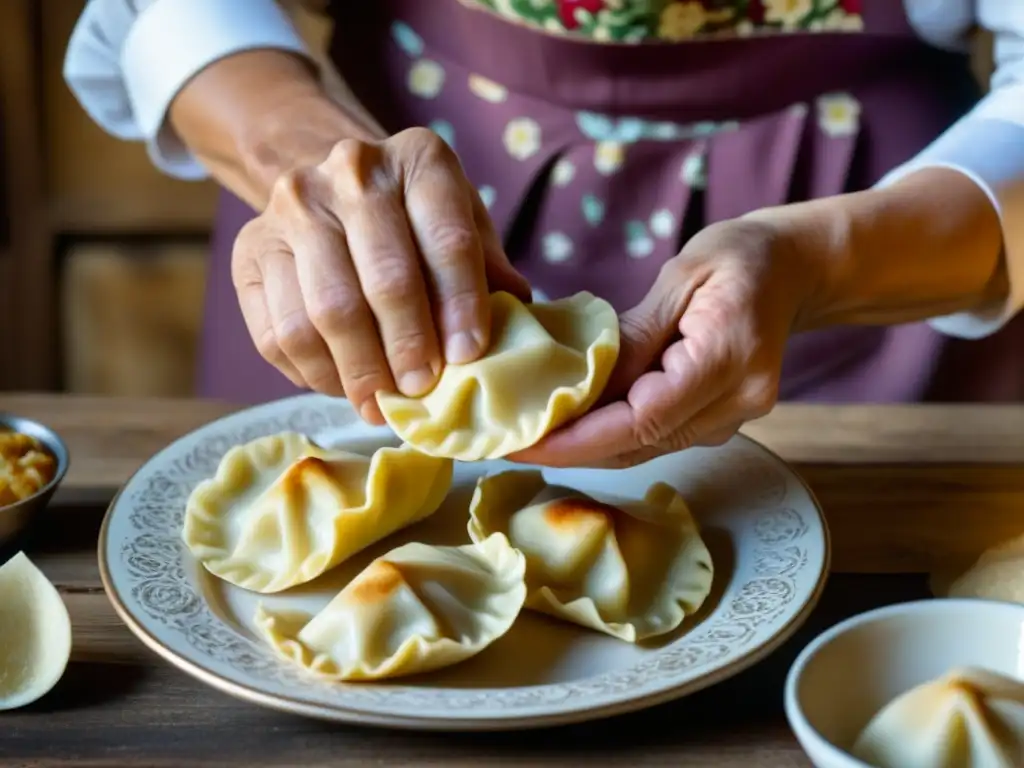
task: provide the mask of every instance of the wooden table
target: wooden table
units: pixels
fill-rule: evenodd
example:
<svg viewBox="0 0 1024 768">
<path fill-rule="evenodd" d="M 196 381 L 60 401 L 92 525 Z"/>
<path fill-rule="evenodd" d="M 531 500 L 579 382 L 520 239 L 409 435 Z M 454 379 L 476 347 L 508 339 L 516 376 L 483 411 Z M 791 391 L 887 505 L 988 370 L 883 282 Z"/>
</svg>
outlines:
<svg viewBox="0 0 1024 768">
<path fill-rule="evenodd" d="M 216 403 L 0 395 L 0 409 L 43 420 L 66 438 L 74 460 L 64 486 L 25 549 L 59 588 L 72 614 L 75 641 L 72 665 L 54 692 L 33 707 L 0 715 L 0 766 L 303 766 L 613 765 L 761 768 L 809 765 L 789 731 L 781 709 L 781 686 L 790 661 L 810 637 L 839 619 L 879 605 L 927 596 L 925 570 L 975 555 L 979 548 L 1024 529 L 1024 407 L 845 407 L 782 406 L 746 431 L 797 465 L 822 502 L 833 533 L 836 571 L 815 614 L 798 636 L 761 665 L 709 691 L 641 713 L 598 723 L 529 733 L 460 735 L 403 733 L 319 723 L 260 709 L 209 689 L 157 659 L 122 626 L 102 593 L 96 565 L 96 538 L 105 503 L 138 465 L 174 438 L 232 409 Z"/>
</svg>

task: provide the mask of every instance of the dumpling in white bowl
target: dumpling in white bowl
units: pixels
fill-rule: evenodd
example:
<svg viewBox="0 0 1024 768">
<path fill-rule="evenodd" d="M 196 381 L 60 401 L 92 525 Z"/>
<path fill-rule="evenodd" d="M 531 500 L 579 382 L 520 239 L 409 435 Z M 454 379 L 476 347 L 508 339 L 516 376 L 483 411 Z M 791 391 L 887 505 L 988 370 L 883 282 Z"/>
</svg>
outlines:
<svg viewBox="0 0 1024 768">
<path fill-rule="evenodd" d="M 495 535 L 480 543 L 456 547 L 442 547 L 410 542 L 373 561 L 315 616 L 259 606 L 255 620 L 262 635 L 279 656 L 321 678 L 340 681 L 375 680 L 427 672 L 456 664 L 479 653 L 510 630 L 525 601 L 525 560 L 502 535 Z"/>
<path fill-rule="evenodd" d="M 688 615 L 695 614 L 710 593 L 713 577 L 713 562 L 686 503 L 674 488 L 662 483 L 652 486 L 643 499 L 609 498 L 596 499 L 574 490 L 547 484 L 539 471 L 513 470 L 480 479 L 471 503 L 469 530 L 472 541 L 480 541 L 496 533 L 502 533 L 526 556 L 527 608 L 632 642 L 665 634 L 677 629 Z"/>
<path fill-rule="evenodd" d="M 896 698 L 875 715 L 859 736 L 851 752 L 855 757 L 877 768 L 1014 768 L 1024 765 L 1024 682 L 976 667 L 952 670 L 942 677 L 914 688 Z"/>
<path fill-rule="evenodd" d="M 378 402 L 385 420 L 405 442 L 430 455 L 469 461 L 499 458 L 533 445 L 554 429 L 587 411 L 601 394 L 616 363 L 620 345 L 618 317 L 611 304 L 586 292 L 553 302 L 527 305 L 509 294 L 500 291 L 490 296 L 492 319 L 492 346 L 484 357 L 471 363 L 445 366 L 437 386 L 423 397 L 411 398 L 391 393 L 379 393 Z"/>
<path fill-rule="evenodd" d="M 182 538 L 192 553 L 211 574 L 240 587 L 262 593 L 275 593 L 310 581 L 372 544 L 435 513 L 451 486 L 452 461 L 430 457 L 408 447 L 379 449 L 370 457 L 344 451 L 323 449 L 298 433 L 283 433 L 258 439 L 227 451 L 214 477 L 197 485 L 187 502 Z"/>
</svg>

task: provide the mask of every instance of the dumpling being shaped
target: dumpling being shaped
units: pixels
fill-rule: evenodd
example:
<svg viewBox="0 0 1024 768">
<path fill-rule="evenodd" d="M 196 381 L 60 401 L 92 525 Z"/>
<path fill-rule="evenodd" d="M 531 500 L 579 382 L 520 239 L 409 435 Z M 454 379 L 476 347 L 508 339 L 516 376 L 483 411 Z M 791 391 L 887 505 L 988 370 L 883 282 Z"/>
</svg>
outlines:
<svg viewBox="0 0 1024 768">
<path fill-rule="evenodd" d="M 661 635 L 678 628 L 686 616 L 696 612 L 709 594 L 713 578 L 713 562 L 686 503 L 674 488 L 661 482 L 651 487 L 643 499 L 596 499 L 573 490 L 547 484 L 539 470 L 511 470 L 480 479 L 470 506 L 469 535 L 476 542 L 497 532 L 507 535 L 512 545 L 524 553 L 527 563 L 527 598 L 525 607 L 632 642 Z"/>
<path fill-rule="evenodd" d="M 260 438 L 226 452 L 214 477 L 199 484 L 188 498 L 182 537 L 192 553 L 211 574 L 240 587 L 262 593 L 278 592 L 314 579 L 375 542 L 436 512 L 451 486 L 453 466 L 450 460 L 429 457 L 408 447 L 378 449 L 371 457 L 318 447 L 302 434 L 288 432 Z"/>
<path fill-rule="evenodd" d="M 495 459 L 534 445 L 550 432 L 589 409 L 604 390 L 620 351 L 618 316 L 609 303 L 586 292 L 549 303 L 524 304 L 505 291 L 491 294 L 492 340 L 488 354 L 473 363 L 446 365 L 435 388 L 423 397 L 411 398 L 392 393 L 378 393 L 378 403 L 388 424 L 407 443 L 428 454 L 466 461 Z"/>
<path fill-rule="evenodd" d="M 1024 682 L 975 667 L 952 670 L 942 677 L 914 688 L 896 698 L 875 715 L 856 740 L 851 754 L 876 768 L 1013 768 L 1024 764 Z"/>
<path fill-rule="evenodd" d="M 321 678 L 340 681 L 373 680 L 416 674 L 456 664 L 481 652 L 510 629 L 521 610 L 525 597 L 525 560 L 502 535 L 495 535 L 479 543 L 449 548 L 410 542 L 373 561 L 315 616 L 258 607 L 255 620 L 259 630 L 278 655 Z"/>
</svg>

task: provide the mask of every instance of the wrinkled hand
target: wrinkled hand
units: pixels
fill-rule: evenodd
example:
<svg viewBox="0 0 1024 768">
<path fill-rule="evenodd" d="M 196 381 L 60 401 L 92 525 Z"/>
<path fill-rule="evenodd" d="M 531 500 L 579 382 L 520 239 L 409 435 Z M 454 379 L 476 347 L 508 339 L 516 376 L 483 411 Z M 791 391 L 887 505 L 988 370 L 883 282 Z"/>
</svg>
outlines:
<svg viewBox="0 0 1024 768">
<path fill-rule="evenodd" d="M 799 312 L 800 303 L 813 290 L 810 271 L 798 263 L 771 228 L 759 222 L 735 220 L 710 226 L 691 240 L 679 255 L 666 264 L 643 302 L 620 317 L 622 345 L 618 364 L 599 407 L 510 459 L 552 466 L 624 467 L 639 464 L 657 456 L 699 445 L 720 445 L 732 437 L 744 422 L 766 415 L 776 402 L 784 347 Z"/>
<path fill-rule="evenodd" d="M 489 347 L 489 291 L 506 290 L 526 300 L 530 295 L 528 283 L 511 267 L 480 198 L 465 177 L 454 153 L 437 135 L 425 129 L 410 129 L 379 143 L 343 140 L 321 164 L 287 173 L 277 181 L 265 211 L 243 228 L 235 243 L 232 261 L 233 278 L 247 327 L 261 355 L 297 385 L 332 395 L 346 395 L 367 422 L 383 423 L 374 396 L 377 391 L 398 391 L 414 397 L 432 389 L 444 362 L 470 362 Z"/>
</svg>

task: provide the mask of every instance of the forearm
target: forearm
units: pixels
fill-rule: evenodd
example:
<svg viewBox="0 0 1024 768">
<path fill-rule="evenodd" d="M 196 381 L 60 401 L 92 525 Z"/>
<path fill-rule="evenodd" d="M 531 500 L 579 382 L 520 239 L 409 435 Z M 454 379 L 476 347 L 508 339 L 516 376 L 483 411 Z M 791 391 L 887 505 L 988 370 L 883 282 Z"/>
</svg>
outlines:
<svg viewBox="0 0 1024 768">
<path fill-rule="evenodd" d="M 1007 297 L 1008 279 L 1002 256 L 1002 237 L 999 219 L 987 195 L 966 175 L 946 168 L 928 168 L 910 175 L 892 186 L 753 213 L 749 218 L 769 221 L 782 232 L 782 240 L 796 262 L 819 276 L 797 322 L 797 331 L 837 324 L 897 324 L 982 308 Z"/>
<path fill-rule="evenodd" d="M 259 211 L 265 206 L 274 182 L 283 172 L 322 161 L 337 142 L 345 138 L 382 139 L 385 133 L 354 98 L 327 96 L 310 65 L 298 56 L 274 50 L 260 50 L 231 55 L 205 68 L 182 89 L 172 103 L 169 117 L 175 132 L 217 180 Z"/>
</svg>

